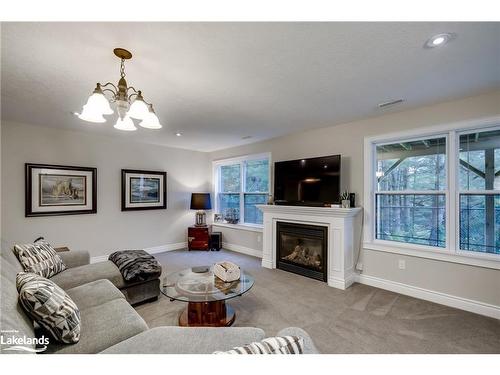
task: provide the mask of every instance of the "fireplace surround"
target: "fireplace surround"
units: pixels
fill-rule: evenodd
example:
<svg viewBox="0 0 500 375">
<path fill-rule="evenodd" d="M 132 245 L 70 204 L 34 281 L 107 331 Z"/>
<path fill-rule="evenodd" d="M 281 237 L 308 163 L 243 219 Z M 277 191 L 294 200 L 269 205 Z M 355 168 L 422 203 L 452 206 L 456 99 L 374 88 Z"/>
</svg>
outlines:
<svg viewBox="0 0 500 375">
<path fill-rule="evenodd" d="M 325 264 L 326 280 L 329 286 L 341 289 L 345 289 L 353 283 L 355 274 L 354 269 L 355 259 L 359 249 L 361 232 L 361 208 L 343 208 L 319 207 L 269 205 L 260 205 L 256 206 L 263 212 L 263 239 L 262 266 L 269 269 L 280 268 L 280 262 L 277 255 L 278 239 L 278 222 L 282 222 L 325 227 L 327 232 L 326 241 L 327 245 Z"/>
<path fill-rule="evenodd" d="M 323 226 L 277 221 L 276 252 L 277 268 L 326 282 L 327 278 L 327 234 L 328 228 Z"/>
</svg>

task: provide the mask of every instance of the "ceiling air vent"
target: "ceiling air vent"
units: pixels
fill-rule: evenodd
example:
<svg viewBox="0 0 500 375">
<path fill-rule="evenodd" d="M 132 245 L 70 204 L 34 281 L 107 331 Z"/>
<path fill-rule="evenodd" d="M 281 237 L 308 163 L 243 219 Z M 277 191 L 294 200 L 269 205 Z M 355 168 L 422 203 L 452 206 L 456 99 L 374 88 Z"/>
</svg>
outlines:
<svg viewBox="0 0 500 375">
<path fill-rule="evenodd" d="M 404 99 L 396 99 L 398 100 L 393 100 L 381 103 L 378 104 L 378 107 L 382 109 L 385 108 L 393 106 L 404 102 Z"/>
</svg>

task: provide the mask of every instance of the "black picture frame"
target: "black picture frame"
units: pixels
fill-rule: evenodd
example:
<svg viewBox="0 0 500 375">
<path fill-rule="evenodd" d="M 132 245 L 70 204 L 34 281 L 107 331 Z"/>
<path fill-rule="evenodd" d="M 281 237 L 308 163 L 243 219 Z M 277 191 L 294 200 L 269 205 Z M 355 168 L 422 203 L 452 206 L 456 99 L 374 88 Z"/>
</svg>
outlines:
<svg viewBox="0 0 500 375">
<path fill-rule="evenodd" d="M 167 209 L 167 173 L 163 171 L 135 170 L 136 169 L 121 169 L 121 211 L 129 211 L 148 210 L 163 209 Z M 159 179 L 159 187 L 161 191 L 158 192 L 158 201 L 144 202 L 132 202 L 131 185 L 131 179 L 136 177 L 131 177 L 132 173 L 134 175 L 140 175 L 144 178 Z M 156 203 L 162 203 L 157 205 L 152 205 Z M 128 190 L 129 194 L 126 194 Z"/>
<path fill-rule="evenodd" d="M 87 167 L 47 164 L 30 163 L 25 163 L 25 217 L 54 216 L 69 215 L 92 214 L 97 213 L 97 168 L 91 167 Z M 70 204 L 64 205 L 63 203 L 57 204 L 42 204 L 43 199 L 42 186 L 42 175 L 46 178 L 51 176 L 79 178 L 84 182 L 85 186 L 84 190 L 83 204 Z M 33 174 L 39 169 L 47 169 L 55 171 L 53 175 L 38 173 L 39 185 L 35 192 L 33 188 Z M 84 175 L 65 175 L 63 171 L 78 172 L 82 172 Z M 44 206 L 45 211 L 38 211 L 33 209 L 34 203 L 39 210 Z M 91 181 L 87 184 L 87 176 L 90 176 Z M 86 206 L 87 208 L 78 209 L 78 206 Z M 89 190 L 92 196 L 88 200 Z M 59 207 L 64 207 L 67 209 L 56 209 Z M 75 207 L 75 209 L 70 209 L 70 207 Z M 78 192 L 75 193 L 78 198 Z M 68 197 L 67 194 L 62 196 Z"/>
</svg>

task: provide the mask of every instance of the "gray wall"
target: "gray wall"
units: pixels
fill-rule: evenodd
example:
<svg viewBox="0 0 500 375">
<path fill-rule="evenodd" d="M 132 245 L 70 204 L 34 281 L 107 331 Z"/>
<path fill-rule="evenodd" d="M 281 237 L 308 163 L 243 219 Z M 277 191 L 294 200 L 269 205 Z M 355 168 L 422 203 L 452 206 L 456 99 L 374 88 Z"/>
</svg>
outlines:
<svg viewBox="0 0 500 375">
<path fill-rule="evenodd" d="M 342 154 L 342 186 L 355 193 L 358 204 L 363 205 L 363 157 L 364 137 L 403 130 L 496 115 L 500 114 L 500 90 L 482 95 L 401 112 L 291 135 L 248 145 L 211 153 L 212 160 L 264 152 L 271 152 L 273 161 L 302 158 L 334 154 Z M 500 271 L 483 268 L 414 257 L 409 257 L 363 249 L 360 258 L 364 268 L 363 274 L 465 298 L 500 306 L 500 292 L 491 285 L 497 285 L 500 278 Z M 257 232 L 238 236 L 233 229 L 224 229 L 223 233 L 237 246 L 252 247 L 257 243 Z M 406 270 L 398 270 L 398 259 L 407 259 Z"/>
<path fill-rule="evenodd" d="M 2 241 L 8 245 L 17 242 L 30 242 L 42 235 L 55 246 L 66 245 L 74 249 L 86 249 L 94 256 L 102 256 L 118 249 L 154 247 L 186 241 L 186 228 L 194 222 L 194 213 L 189 210 L 190 192 L 195 191 L 209 191 L 211 167 L 206 153 L 196 152 L 120 140 L 93 134 L 20 124 L 3 122 L 1 130 L 2 196 Z M 24 166 L 25 162 L 97 167 L 98 175 L 97 214 L 75 215 L 48 217 L 24 217 Z M 121 212 L 121 168 L 167 171 L 167 210 Z"/>
</svg>

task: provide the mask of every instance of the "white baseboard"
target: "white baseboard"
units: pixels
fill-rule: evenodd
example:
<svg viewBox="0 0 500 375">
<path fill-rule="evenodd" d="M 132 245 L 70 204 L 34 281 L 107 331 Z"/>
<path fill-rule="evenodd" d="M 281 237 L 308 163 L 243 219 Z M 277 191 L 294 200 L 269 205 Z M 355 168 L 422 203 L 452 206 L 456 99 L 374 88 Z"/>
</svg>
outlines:
<svg viewBox="0 0 500 375">
<path fill-rule="evenodd" d="M 181 242 L 179 243 L 175 243 L 157 246 L 154 247 L 144 248 L 145 251 L 152 255 L 155 254 L 170 251 L 187 248 L 187 242 Z M 108 255 L 97 256 L 95 257 L 91 257 L 90 262 L 91 263 L 95 263 L 108 260 L 110 254 L 106 254 Z"/>
<path fill-rule="evenodd" d="M 356 282 L 402 294 L 421 299 L 463 310 L 498 319 L 500 319 L 500 306 L 485 303 L 439 292 L 421 288 L 368 275 L 356 274 L 354 280 Z"/>
<path fill-rule="evenodd" d="M 273 269 L 273 265 L 272 262 L 266 259 L 262 259 L 261 266 L 262 264 L 262 267 L 270 269 Z"/>
<path fill-rule="evenodd" d="M 333 277 L 329 277 L 327 281 L 327 283 L 329 286 L 337 288 L 343 290 L 347 289 L 350 286 L 356 281 L 355 276 L 356 275 L 349 275 L 345 280 L 340 278 Z"/>
<path fill-rule="evenodd" d="M 238 245 L 231 244 L 224 242 L 222 244 L 222 248 L 232 251 L 252 256 L 260 258 L 262 258 L 262 251 L 242 246 Z"/>
</svg>

